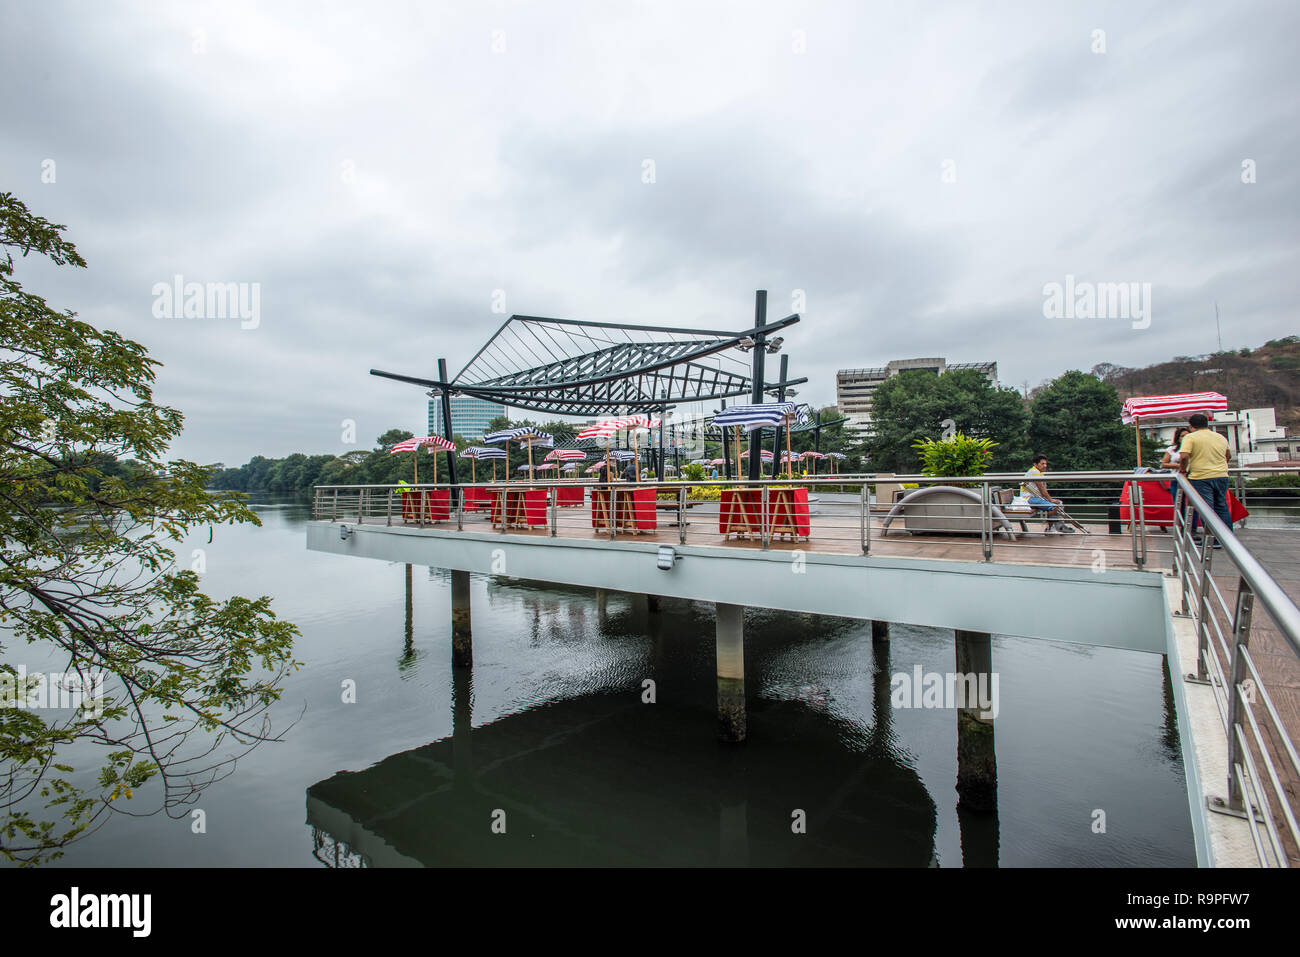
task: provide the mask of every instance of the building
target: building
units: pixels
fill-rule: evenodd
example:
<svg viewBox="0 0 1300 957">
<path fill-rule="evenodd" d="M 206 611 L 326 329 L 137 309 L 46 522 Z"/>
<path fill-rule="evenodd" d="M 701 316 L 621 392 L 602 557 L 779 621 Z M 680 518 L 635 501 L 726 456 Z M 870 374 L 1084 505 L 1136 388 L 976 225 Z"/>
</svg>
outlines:
<svg viewBox="0 0 1300 957">
<path fill-rule="evenodd" d="M 941 374 L 946 371 L 972 369 L 981 372 L 992 383 L 997 383 L 997 362 L 957 363 L 949 364 L 944 357 L 891 360 L 884 367 L 840 370 L 837 374 L 837 410 L 850 420 L 844 427 L 860 434 L 868 431 L 872 410 L 872 398 L 877 387 L 887 379 L 901 372 L 918 370 Z"/>
<path fill-rule="evenodd" d="M 506 407 L 486 400 L 468 396 L 452 396 L 450 400 L 453 432 L 468 440 L 481 438 L 487 429 L 488 423 L 493 419 L 506 414 Z M 428 402 L 428 435 L 444 435 L 441 398 L 434 398 Z"/>
</svg>

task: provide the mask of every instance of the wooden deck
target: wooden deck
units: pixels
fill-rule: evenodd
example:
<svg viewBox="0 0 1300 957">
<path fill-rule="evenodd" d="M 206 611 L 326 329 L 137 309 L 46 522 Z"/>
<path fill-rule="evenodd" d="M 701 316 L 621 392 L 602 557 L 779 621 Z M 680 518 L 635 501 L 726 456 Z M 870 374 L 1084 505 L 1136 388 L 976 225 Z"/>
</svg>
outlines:
<svg viewBox="0 0 1300 957">
<path fill-rule="evenodd" d="M 1109 535 L 1106 525 L 1085 525 L 1087 534 L 1044 534 L 1042 520 L 1030 522 L 1026 533 L 1016 523 L 1014 541 L 999 531 L 994 537 L 992 561 L 999 563 L 1088 568 L 1099 573 L 1109 569 L 1137 570 L 1126 525 L 1123 534 Z M 896 523 L 885 533 L 882 513 L 872 512 L 868 554 L 874 557 L 983 561 L 979 535 L 910 534 Z M 820 503 L 817 513 L 810 516 L 811 533 L 807 540 L 776 537 L 769 544 L 769 549 L 850 555 L 862 555 L 859 511 L 856 503 Z M 688 509 L 685 544 L 748 550 L 762 549 L 761 540 L 726 538 L 719 532 L 719 510 L 716 503 L 702 503 Z M 560 508 L 555 535 L 568 539 L 609 540 L 609 531 L 592 528 L 590 506 Z M 675 512 L 659 508 L 657 530 L 638 534 L 620 531 L 616 540 L 678 545 L 682 542 Z M 1172 536 L 1151 528 L 1148 533 L 1146 570 L 1161 571 L 1171 568 Z M 467 512 L 464 517 L 464 531 L 501 534 L 499 527 L 492 525 L 486 513 Z M 512 536 L 550 537 L 550 526 L 527 529 L 509 528 L 504 534 Z M 455 518 L 426 527 L 442 530 L 455 530 Z M 393 524 L 410 528 L 418 524 L 393 516 Z M 367 516 L 365 524 L 386 523 L 386 516 Z"/>
</svg>

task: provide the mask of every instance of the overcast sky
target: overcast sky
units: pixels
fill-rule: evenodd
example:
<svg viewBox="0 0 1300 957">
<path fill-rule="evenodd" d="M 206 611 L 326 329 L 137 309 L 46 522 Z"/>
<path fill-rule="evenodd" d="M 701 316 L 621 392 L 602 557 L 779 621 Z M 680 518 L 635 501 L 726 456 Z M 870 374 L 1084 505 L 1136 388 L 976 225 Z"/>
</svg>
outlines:
<svg viewBox="0 0 1300 957">
<path fill-rule="evenodd" d="M 361 448 L 390 426 L 425 433 L 425 398 L 418 388 L 367 376 L 369 367 L 433 376 L 440 355 L 457 371 L 504 317 L 491 311 L 499 288 L 508 313 L 743 329 L 752 319 L 754 289 L 768 289 L 770 318 L 789 314 L 796 289 L 805 292 L 804 321 L 785 334 L 792 374 L 811 377 L 799 400 L 833 403 L 835 370 L 919 356 L 998 361 L 1002 383 L 1018 387 L 1104 361 L 1136 366 L 1217 349 L 1213 303 L 1219 302 L 1224 347 L 1237 348 L 1296 332 L 1300 273 L 1297 62 L 1300 3 L 667 3 L 66 3 L 43 1 L 0 5 L 0 185 L 67 230 L 90 266 L 84 272 L 22 264 L 18 278 L 53 304 L 142 342 L 162 363 L 155 400 L 184 410 L 187 427 L 173 454 L 236 465 L 255 454 L 346 452 L 340 422 L 355 419 Z M 1150 283 L 1151 322 L 1044 317 L 1044 284 L 1074 281 Z M 154 285 L 184 280 L 259 284 L 258 326 L 244 329 L 238 319 L 155 317 Z"/>
</svg>

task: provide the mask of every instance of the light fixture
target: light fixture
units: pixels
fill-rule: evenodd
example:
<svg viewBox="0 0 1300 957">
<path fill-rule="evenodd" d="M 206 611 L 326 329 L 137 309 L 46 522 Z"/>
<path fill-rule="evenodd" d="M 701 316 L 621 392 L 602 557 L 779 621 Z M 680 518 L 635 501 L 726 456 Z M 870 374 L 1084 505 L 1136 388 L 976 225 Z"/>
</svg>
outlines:
<svg viewBox="0 0 1300 957">
<path fill-rule="evenodd" d="M 750 337 L 745 337 L 735 342 L 735 347 L 742 352 L 747 352 L 755 346 L 755 341 Z"/>
<path fill-rule="evenodd" d="M 345 525 L 340 525 L 340 539 L 346 541 L 349 537 L 350 533 L 350 529 Z"/>
<path fill-rule="evenodd" d="M 657 555 L 657 567 L 662 570 L 671 570 L 678 559 L 674 549 L 670 546 L 663 545 L 659 547 Z"/>
<path fill-rule="evenodd" d="M 775 354 L 779 351 L 783 342 L 783 337 L 778 336 L 768 342 L 766 346 L 766 352 L 770 354 Z"/>
</svg>

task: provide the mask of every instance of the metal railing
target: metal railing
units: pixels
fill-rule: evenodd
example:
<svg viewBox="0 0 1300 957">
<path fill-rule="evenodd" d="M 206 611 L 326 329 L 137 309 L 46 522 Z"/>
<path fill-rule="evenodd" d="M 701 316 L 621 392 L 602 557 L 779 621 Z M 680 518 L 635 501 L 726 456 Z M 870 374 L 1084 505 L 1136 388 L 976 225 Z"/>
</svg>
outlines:
<svg viewBox="0 0 1300 957">
<path fill-rule="evenodd" d="M 1211 809 L 1240 815 L 1246 819 L 1261 866 L 1289 867 L 1300 843 L 1295 795 L 1288 795 L 1284 775 L 1300 781 L 1300 758 L 1250 650 L 1252 633 L 1257 632 L 1257 606 L 1263 610 L 1294 655 L 1300 660 L 1300 609 L 1184 475 L 1176 478 L 1174 555 L 1175 571 L 1181 585 L 1181 613 L 1193 619 L 1197 641 L 1197 674 L 1187 678 L 1210 684 L 1225 732 L 1228 752 L 1227 798 L 1209 802 Z M 1236 577 L 1235 593 L 1230 600 L 1215 579 L 1215 562 L 1220 556 L 1232 565 L 1226 578 Z M 1199 540 L 1192 527 L 1199 523 L 1205 529 Z"/>
</svg>

